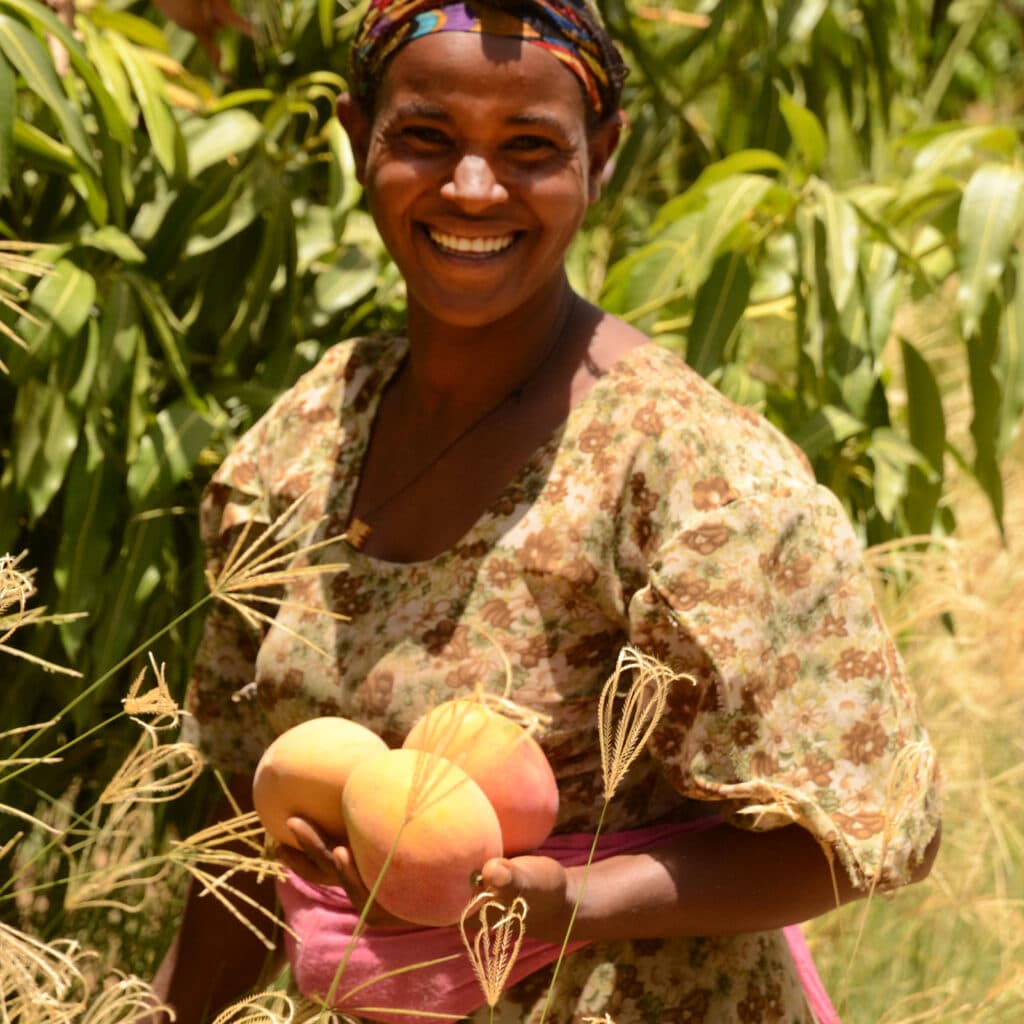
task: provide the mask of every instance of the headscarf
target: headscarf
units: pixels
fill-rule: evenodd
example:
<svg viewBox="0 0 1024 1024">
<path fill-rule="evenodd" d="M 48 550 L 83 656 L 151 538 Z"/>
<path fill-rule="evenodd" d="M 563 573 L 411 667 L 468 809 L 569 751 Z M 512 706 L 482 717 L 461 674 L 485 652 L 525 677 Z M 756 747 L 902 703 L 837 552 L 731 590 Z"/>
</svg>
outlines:
<svg viewBox="0 0 1024 1024">
<path fill-rule="evenodd" d="M 617 103 L 617 69 L 608 68 L 606 48 L 601 44 L 599 23 L 593 11 L 587 17 L 581 10 L 590 0 L 526 0 L 519 2 L 504 0 L 445 2 L 438 0 L 371 0 L 353 42 L 352 55 L 352 88 L 357 98 L 364 102 L 369 101 L 388 61 L 400 47 L 414 39 L 442 31 L 473 32 L 520 39 L 543 48 L 563 63 L 580 80 L 590 105 L 599 119 L 611 112 Z"/>
</svg>

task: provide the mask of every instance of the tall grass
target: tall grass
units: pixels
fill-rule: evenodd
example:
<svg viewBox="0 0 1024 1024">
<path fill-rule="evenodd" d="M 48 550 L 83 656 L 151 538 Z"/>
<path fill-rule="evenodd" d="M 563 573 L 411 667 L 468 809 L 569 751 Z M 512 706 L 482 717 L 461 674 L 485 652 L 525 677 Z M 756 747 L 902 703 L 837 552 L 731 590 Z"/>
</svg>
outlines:
<svg viewBox="0 0 1024 1024">
<path fill-rule="evenodd" d="M 808 933 L 822 974 L 848 1024 L 907 1024 L 975 1022 L 1010 1024 L 1024 1019 L 1024 611 L 1024 444 L 1020 444 L 1006 466 L 1006 544 L 1000 539 L 983 498 L 965 482 L 953 490 L 959 525 L 955 538 L 926 550 L 906 543 L 872 551 L 872 562 L 895 584 L 881 590 L 888 620 L 900 640 L 944 774 L 944 827 L 942 849 L 928 881 L 893 898 L 852 905 L 813 924 Z"/>
</svg>

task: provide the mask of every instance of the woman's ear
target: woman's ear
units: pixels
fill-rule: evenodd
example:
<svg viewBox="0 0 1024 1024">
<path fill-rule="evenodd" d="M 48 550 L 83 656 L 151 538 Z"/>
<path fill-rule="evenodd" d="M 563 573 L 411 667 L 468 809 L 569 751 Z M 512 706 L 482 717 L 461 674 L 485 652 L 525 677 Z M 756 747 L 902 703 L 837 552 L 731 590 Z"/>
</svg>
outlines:
<svg viewBox="0 0 1024 1024">
<path fill-rule="evenodd" d="M 625 115 L 620 109 L 603 120 L 588 132 L 589 166 L 588 182 L 589 202 L 593 205 L 600 197 L 606 174 L 610 168 L 612 159 L 619 143 L 624 126 Z"/>
<path fill-rule="evenodd" d="M 336 102 L 336 108 L 339 119 L 349 138 L 355 160 L 357 181 L 364 185 L 364 176 L 369 147 L 371 131 L 371 120 L 363 106 L 348 92 L 340 94 Z"/>
</svg>

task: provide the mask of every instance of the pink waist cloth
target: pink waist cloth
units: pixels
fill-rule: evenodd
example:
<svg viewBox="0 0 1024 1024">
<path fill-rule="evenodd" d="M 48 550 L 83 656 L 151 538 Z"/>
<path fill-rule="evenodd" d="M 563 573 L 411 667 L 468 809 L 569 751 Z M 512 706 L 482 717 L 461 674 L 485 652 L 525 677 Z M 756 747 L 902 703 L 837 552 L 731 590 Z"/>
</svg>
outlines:
<svg viewBox="0 0 1024 1024">
<path fill-rule="evenodd" d="M 358 938 L 335 990 L 334 1007 L 369 1020 L 405 1024 L 415 1018 L 402 1010 L 428 1011 L 441 1024 L 462 1020 L 486 1002 L 465 950 L 458 927 L 432 928 L 412 926 L 405 928 L 368 929 Z M 286 935 L 286 947 L 295 983 L 305 996 L 324 1000 L 330 990 L 357 924 L 358 914 L 342 889 L 312 885 L 290 872 L 278 885 L 278 895 L 287 920 L 296 937 Z M 720 825 L 718 817 L 692 822 L 657 826 L 600 836 L 594 857 L 596 861 L 622 854 L 658 848 L 685 834 Z M 839 1024 L 838 1017 L 822 985 L 799 926 L 783 929 L 807 998 L 819 1024 Z M 553 835 L 535 852 L 555 859 L 568 867 L 585 864 L 594 837 L 584 834 Z M 509 976 L 509 986 L 557 960 L 560 946 L 527 938 Z M 390 972 L 426 961 L 444 961 L 383 978 Z M 586 942 L 570 942 L 567 951 L 580 949 Z"/>
</svg>

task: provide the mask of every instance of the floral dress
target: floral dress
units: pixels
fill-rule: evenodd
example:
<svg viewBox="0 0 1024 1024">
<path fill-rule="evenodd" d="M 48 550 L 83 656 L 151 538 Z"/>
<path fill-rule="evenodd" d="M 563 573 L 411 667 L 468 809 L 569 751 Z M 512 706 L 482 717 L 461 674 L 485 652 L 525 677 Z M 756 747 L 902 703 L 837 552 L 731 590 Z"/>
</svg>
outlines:
<svg viewBox="0 0 1024 1024">
<path fill-rule="evenodd" d="M 455 546 L 430 560 L 396 564 L 362 554 L 339 539 L 310 557 L 347 567 L 292 583 L 273 626 L 258 631 L 220 605 L 209 617 L 187 699 L 196 737 L 212 764 L 230 771 L 251 771 L 266 744 L 288 727 L 316 715 L 341 715 L 364 723 L 395 747 L 428 707 L 481 685 L 551 719 L 542 739 L 562 796 L 557 832 L 592 832 L 603 797 L 596 714 L 598 694 L 627 642 L 690 678 L 673 686 L 662 723 L 609 805 L 604 828 L 615 831 L 718 814 L 739 828 L 768 829 L 799 821 L 859 887 L 896 888 L 918 861 L 937 827 L 936 768 L 895 646 L 882 624 L 850 525 L 834 495 L 816 484 L 802 455 L 762 417 L 729 402 L 668 351 L 652 344 L 632 350 L 606 372 Z M 297 520 L 318 524 L 316 538 L 342 537 L 378 402 L 408 349 L 403 338 L 375 336 L 334 346 L 243 438 L 214 477 L 201 512 L 211 570 L 219 571 L 242 523 L 269 524 L 303 494 Z M 608 1015 L 619 1024 L 655 1022 L 800 1022 L 812 1020 L 780 931 L 760 934 L 597 943 L 572 954 L 563 966 L 546 1020 L 559 1024 Z M 543 970 L 506 992 L 494 1019 L 508 1023 L 538 1020 L 551 974 Z"/>
</svg>

